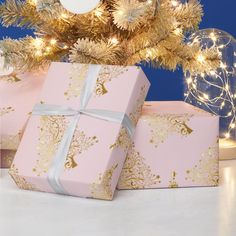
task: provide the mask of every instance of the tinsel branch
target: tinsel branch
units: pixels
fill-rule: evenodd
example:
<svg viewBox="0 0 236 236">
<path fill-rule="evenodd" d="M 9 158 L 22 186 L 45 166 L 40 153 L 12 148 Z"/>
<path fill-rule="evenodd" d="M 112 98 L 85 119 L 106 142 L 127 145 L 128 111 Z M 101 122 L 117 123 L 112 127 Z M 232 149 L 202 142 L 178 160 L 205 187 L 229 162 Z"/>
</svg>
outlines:
<svg viewBox="0 0 236 236">
<path fill-rule="evenodd" d="M 191 45 L 185 44 L 185 33 L 196 29 L 200 22 L 203 14 L 202 7 L 198 0 L 190 0 L 186 3 L 182 3 L 177 0 L 102 0 L 98 7 L 89 13 L 81 15 L 72 14 L 62 7 L 59 0 L 6 0 L 0 7 L 0 17 L 1 21 L 4 26 L 14 26 L 35 28 L 35 38 L 27 38 L 19 40 L 13 40 L 7 39 L 0 42 L 0 47 L 4 53 L 7 62 L 17 70 L 22 71 L 34 70 L 53 61 L 68 61 L 82 63 L 86 63 L 126 65 L 133 65 L 137 63 L 148 63 L 155 67 L 162 67 L 173 70 L 181 66 L 184 71 L 189 71 L 193 73 L 200 73 L 216 69 L 220 62 L 220 57 L 215 49 L 207 50 L 202 50 L 198 44 Z"/>
</svg>

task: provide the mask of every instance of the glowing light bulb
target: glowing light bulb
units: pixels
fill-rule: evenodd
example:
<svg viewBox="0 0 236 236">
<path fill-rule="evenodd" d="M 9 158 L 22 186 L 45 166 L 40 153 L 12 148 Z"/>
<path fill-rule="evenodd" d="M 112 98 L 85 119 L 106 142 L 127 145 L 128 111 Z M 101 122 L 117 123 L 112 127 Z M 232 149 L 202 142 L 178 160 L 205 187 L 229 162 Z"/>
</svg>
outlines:
<svg viewBox="0 0 236 236">
<path fill-rule="evenodd" d="M 184 31 L 180 28 L 178 28 L 174 30 L 174 34 L 177 35 L 177 36 L 182 34 L 183 32 Z"/>
<path fill-rule="evenodd" d="M 33 42 L 32 42 L 35 47 L 37 48 L 41 48 L 44 44 L 44 40 L 41 38 L 37 38 L 33 39 Z"/>
<path fill-rule="evenodd" d="M 236 126 L 235 122 L 234 124 L 233 122 L 230 126 L 233 130 Z"/>
<path fill-rule="evenodd" d="M 62 13 L 61 16 L 61 18 L 66 19 L 68 19 L 69 16 L 65 13 Z"/>
<path fill-rule="evenodd" d="M 51 39 L 50 42 L 51 45 L 55 45 L 57 42 L 57 40 L 55 39 Z"/>
<path fill-rule="evenodd" d="M 200 53 L 197 57 L 197 60 L 201 63 L 203 63 L 205 61 L 205 57 L 201 54 Z"/>
<path fill-rule="evenodd" d="M 205 99 L 209 99 L 209 95 L 207 94 L 203 94 L 203 96 Z"/>
<path fill-rule="evenodd" d="M 98 9 L 94 11 L 96 12 L 95 13 L 94 12 L 95 16 L 100 17 L 102 16 L 102 11 Z"/>
<path fill-rule="evenodd" d="M 172 6 L 177 7 L 179 4 L 180 3 L 176 0 L 172 0 L 171 2 Z"/>
<path fill-rule="evenodd" d="M 213 31 L 211 34 L 210 32 L 210 38 L 215 42 L 217 39 L 216 35 L 215 35 Z"/>
<path fill-rule="evenodd" d="M 225 136 L 227 139 L 230 138 L 230 133 L 226 133 Z"/>
<path fill-rule="evenodd" d="M 117 38 L 115 37 L 114 37 L 110 39 L 110 42 L 115 45 L 117 45 L 119 42 Z"/>
<path fill-rule="evenodd" d="M 190 76 L 187 80 L 187 83 L 190 84 L 191 84 L 193 80 L 192 79 Z"/>
<path fill-rule="evenodd" d="M 227 65 L 222 62 L 221 62 L 220 66 L 222 69 L 226 69 L 227 67 Z"/>
</svg>

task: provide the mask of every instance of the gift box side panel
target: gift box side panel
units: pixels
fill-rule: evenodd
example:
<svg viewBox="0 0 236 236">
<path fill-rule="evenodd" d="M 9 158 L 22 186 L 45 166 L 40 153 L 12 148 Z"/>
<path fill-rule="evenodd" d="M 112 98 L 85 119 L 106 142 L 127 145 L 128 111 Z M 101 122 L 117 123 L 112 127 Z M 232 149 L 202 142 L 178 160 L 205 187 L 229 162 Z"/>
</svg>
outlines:
<svg viewBox="0 0 236 236">
<path fill-rule="evenodd" d="M 153 118 L 147 115 L 141 117 L 138 124 L 134 140 L 134 147 L 130 150 L 119 181 L 118 188 L 125 189 L 160 188 L 189 187 L 196 186 L 216 186 L 218 183 L 219 172 L 218 163 L 218 156 L 219 148 L 218 143 L 219 117 L 186 117 L 186 115 L 178 116 L 169 114 Z"/>
<path fill-rule="evenodd" d="M 18 76 L 20 81 L 15 82 L 1 81 L 0 84 L 1 99 L 0 102 L 0 110 L 1 122 L 2 126 L 0 135 L 4 137 L 5 139 L 9 139 L 16 136 L 23 131 L 24 126 L 31 112 L 33 107 L 37 100 L 45 79 L 47 70 L 37 73 L 30 73 L 22 74 Z M 7 147 L 3 147 L 1 148 L 8 149 Z"/>
</svg>

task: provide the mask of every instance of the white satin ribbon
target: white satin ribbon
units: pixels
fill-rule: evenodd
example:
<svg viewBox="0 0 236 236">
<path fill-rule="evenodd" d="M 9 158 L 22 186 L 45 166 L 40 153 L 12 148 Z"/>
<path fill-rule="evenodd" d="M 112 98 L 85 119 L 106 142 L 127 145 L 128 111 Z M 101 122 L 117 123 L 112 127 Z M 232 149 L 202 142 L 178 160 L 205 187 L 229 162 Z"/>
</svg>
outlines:
<svg viewBox="0 0 236 236">
<path fill-rule="evenodd" d="M 60 174 L 62 173 L 73 137 L 79 120 L 81 115 L 84 115 L 103 120 L 110 122 L 120 123 L 127 131 L 132 138 L 135 129 L 134 125 L 128 116 L 124 113 L 99 109 L 86 109 L 86 108 L 96 86 L 96 82 L 98 77 L 101 66 L 97 65 L 90 65 L 89 68 L 88 75 L 83 88 L 80 99 L 80 110 L 75 110 L 71 108 L 54 105 L 41 104 L 37 104 L 34 108 L 32 114 L 42 116 L 72 116 L 73 118 L 66 131 L 59 145 L 51 166 L 48 172 L 48 181 L 50 185 L 56 193 L 60 194 L 69 195 L 62 185 L 60 181 Z"/>
</svg>

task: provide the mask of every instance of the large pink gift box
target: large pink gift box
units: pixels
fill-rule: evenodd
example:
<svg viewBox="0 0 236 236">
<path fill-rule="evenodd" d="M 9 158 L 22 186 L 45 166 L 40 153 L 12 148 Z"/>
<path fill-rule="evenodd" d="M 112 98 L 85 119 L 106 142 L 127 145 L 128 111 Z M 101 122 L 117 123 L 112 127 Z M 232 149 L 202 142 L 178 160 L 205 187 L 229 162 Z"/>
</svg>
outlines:
<svg viewBox="0 0 236 236">
<path fill-rule="evenodd" d="M 133 132 L 128 132 L 126 125 L 122 126 L 121 122 L 126 121 L 134 128 L 139 118 L 146 95 L 150 85 L 141 68 L 133 66 L 129 67 L 98 65 L 89 65 L 62 63 L 53 63 L 50 68 L 45 82 L 37 109 L 47 110 L 57 108 L 58 112 L 52 112 L 53 115 L 38 113 L 34 111 L 29 121 L 12 166 L 10 170 L 10 174 L 20 188 L 83 197 L 111 200 L 113 196 L 131 141 L 130 136 Z M 77 122 L 72 133 L 73 138 L 69 145 L 69 152 L 65 151 L 64 144 L 68 146 L 68 141 L 63 141 L 77 118 Z M 104 113 L 108 116 L 114 117 L 114 119 L 103 118 L 104 115 L 93 116 L 88 114 L 95 109 L 95 113 Z M 85 107 L 81 105 L 87 99 L 82 99 L 89 90 L 91 94 Z M 72 115 L 58 115 L 63 109 Z M 122 113 L 121 117 L 115 113 Z M 74 114 L 75 110 L 79 113 Z"/>
<path fill-rule="evenodd" d="M 5 160 L 7 152 L 8 154 L 11 149 L 11 156 L 14 154 L 13 150 L 16 151 L 20 142 L 21 137 L 23 133 L 25 126 L 33 107 L 37 100 L 43 84 L 46 72 L 46 70 L 35 73 L 29 73 L 14 75 L 4 76 L 0 77 L 0 146 L 1 152 L 0 161 L 3 157 Z M 8 167 L 10 166 L 5 164 L 10 163 L 9 157 L 7 162 L 4 161 L 4 167 Z"/>
<path fill-rule="evenodd" d="M 219 118 L 186 103 L 185 102 L 146 102 L 143 108 L 142 115 L 137 125 L 133 146 L 129 151 L 118 185 L 119 189 L 165 188 L 189 187 L 200 186 L 214 186 L 218 185 L 219 174 L 218 162 L 219 150 L 218 146 L 219 128 Z"/>
</svg>

